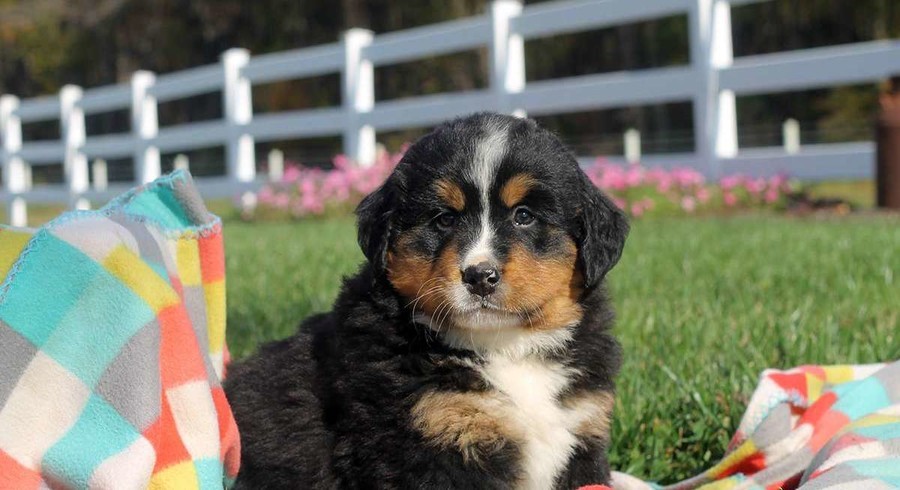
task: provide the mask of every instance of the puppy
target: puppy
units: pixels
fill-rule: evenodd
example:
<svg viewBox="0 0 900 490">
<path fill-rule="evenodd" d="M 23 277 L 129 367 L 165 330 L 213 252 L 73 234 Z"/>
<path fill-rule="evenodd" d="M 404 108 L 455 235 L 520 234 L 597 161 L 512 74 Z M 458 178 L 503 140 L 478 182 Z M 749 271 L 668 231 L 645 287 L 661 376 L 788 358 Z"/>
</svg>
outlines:
<svg viewBox="0 0 900 490">
<path fill-rule="evenodd" d="M 358 239 L 367 259 L 355 277 L 347 278 L 331 312 L 308 318 L 293 337 L 263 346 L 258 354 L 231 367 L 225 388 L 242 436 L 242 461 L 237 488 L 476 488 L 569 489 L 610 479 L 606 456 L 615 377 L 620 365 L 620 348 L 609 332 L 613 317 L 602 282 L 619 258 L 629 229 L 624 215 L 590 182 L 560 141 L 533 121 L 495 114 L 478 114 L 448 122 L 412 145 L 384 185 L 358 206 Z"/>
</svg>

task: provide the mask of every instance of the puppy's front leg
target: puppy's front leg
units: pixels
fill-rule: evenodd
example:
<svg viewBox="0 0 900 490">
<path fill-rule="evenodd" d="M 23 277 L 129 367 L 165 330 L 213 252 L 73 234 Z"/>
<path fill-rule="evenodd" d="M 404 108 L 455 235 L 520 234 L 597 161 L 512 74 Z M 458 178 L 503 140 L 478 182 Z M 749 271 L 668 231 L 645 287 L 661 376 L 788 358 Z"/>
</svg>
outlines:
<svg viewBox="0 0 900 490">
<path fill-rule="evenodd" d="M 609 484 L 610 470 L 606 453 L 610 438 L 610 424 L 614 402 L 614 393 L 606 390 L 579 390 L 563 398 L 563 404 L 571 415 L 573 425 L 571 429 L 578 439 L 578 444 L 564 471 L 557 480 L 556 489 L 570 489 L 592 484 Z"/>
<path fill-rule="evenodd" d="M 411 410 L 412 422 L 426 444 L 438 450 L 439 455 L 425 476 L 426 487 L 481 488 L 511 488 L 519 478 L 518 460 L 521 443 L 523 439 L 522 428 L 512 425 L 510 417 L 504 417 L 506 406 L 502 396 L 490 391 L 453 391 L 431 390 L 421 395 Z"/>
</svg>

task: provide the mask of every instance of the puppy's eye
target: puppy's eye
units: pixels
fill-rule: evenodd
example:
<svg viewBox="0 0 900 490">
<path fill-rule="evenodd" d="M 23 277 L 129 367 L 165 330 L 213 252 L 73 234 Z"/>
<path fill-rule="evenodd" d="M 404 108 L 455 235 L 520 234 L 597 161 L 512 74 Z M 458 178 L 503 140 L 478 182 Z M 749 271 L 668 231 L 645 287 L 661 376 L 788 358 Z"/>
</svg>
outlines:
<svg viewBox="0 0 900 490">
<path fill-rule="evenodd" d="M 531 211 L 524 207 L 520 207 L 515 209 L 513 216 L 513 220 L 516 225 L 521 226 L 529 226 L 535 221 L 535 217 Z"/>
<path fill-rule="evenodd" d="M 448 212 L 444 212 L 435 218 L 435 222 L 439 228 L 446 229 L 452 228 L 456 223 L 457 217 L 454 213 Z"/>
</svg>

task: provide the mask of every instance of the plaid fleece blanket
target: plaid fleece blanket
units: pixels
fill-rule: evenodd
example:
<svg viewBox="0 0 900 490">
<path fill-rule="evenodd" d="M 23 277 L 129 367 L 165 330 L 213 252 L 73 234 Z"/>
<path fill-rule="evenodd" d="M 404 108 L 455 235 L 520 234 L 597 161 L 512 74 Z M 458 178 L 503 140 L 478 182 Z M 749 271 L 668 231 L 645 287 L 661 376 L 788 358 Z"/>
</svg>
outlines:
<svg viewBox="0 0 900 490">
<path fill-rule="evenodd" d="M 207 212 L 187 173 L 177 172 L 121 196 L 99 211 L 67 213 L 38 230 L 0 229 L 0 276 L 6 278 L 0 287 L 0 489 L 74 488 L 159 489 L 223 488 L 237 473 L 239 454 L 237 429 L 220 384 L 227 355 L 225 344 L 225 284 L 221 221 Z"/>
<path fill-rule="evenodd" d="M 887 364 L 848 366 L 804 366 L 785 371 L 765 370 L 723 460 L 698 476 L 663 488 L 670 490 L 704 489 L 709 490 L 755 490 L 796 489 L 808 490 L 869 489 L 874 490 L 900 488 L 900 361 Z M 615 474 L 613 487 L 617 490 L 645 490 L 662 488 L 622 474 Z"/>
</svg>

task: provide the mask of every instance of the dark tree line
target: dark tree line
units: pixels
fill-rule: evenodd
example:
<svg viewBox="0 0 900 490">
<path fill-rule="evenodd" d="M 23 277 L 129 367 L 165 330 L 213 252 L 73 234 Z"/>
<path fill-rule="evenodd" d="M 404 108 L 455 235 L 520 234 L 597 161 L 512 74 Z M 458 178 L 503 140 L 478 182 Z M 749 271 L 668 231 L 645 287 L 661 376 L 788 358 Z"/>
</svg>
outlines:
<svg viewBox="0 0 900 490">
<path fill-rule="evenodd" d="M 347 27 L 366 27 L 380 33 L 482 13 L 488 2 L 479 0 L 0 0 L 0 92 L 27 97 L 55 92 L 67 82 L 89 87 L 125 81 L 135 69 L 146 69 L 163 73 L 216 62 L 222 50 L 239 45 L 259 54 L 337 41 Z M 900 2 L 893 0 L 777 0 L 733 9 L 735 56 L 869 40 L 900 37 Z M 684 64 L 690 60 L 686 16 L 675 17 L 532 41 L 526 44 L 528 80 Z M 808 140 L 845 140 L 866 137 L 877 98 L 876 85 L 743 98 L 738 101 L 742 144 L 777 144 L 779 123 L 789 116 L 801 120 Z M 686 102 L 652 107 L 625 108 L 542 118 L 544 122 L 561 132 L 582 154 L 616 152 L 621 150 L 620 133 L 629 126 L 641 128 L 647 151 L 685 151 L 693 147 L 690 103 Z M 477 50 L 376 69 L 376 93 L 379 100 L 487 86 L 487 50 Z M 255 110 L 269 111 L 333 105 L 339 102 L 340 78 L 333 75 L 266 85 L 254 88 Z M 208 94 L 160 106 L 161 124 L 217 117 L 222 113 L 218 94 Z M 302 157 L 316 159 L 339 149 L 336 138 L 280 144 Z M 89 133 L 120 131 L 128 115 L 112 113 L 89 119 Z M 392 147 L 426 128 L 379 136 Z M 36 127 L 25 130 L 39 137 L 56 129 Z"/>
</svg>

